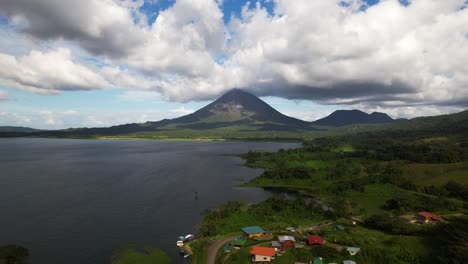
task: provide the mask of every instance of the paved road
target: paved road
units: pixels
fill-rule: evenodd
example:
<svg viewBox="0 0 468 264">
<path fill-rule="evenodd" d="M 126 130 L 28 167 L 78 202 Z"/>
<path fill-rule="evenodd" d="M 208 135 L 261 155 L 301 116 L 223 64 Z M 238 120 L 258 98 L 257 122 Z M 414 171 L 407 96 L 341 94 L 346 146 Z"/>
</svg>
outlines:
<svg viewBox="0 0 468 264">
<path fill-rule="evenodd" d="M 215 262 L 217 253 L 222 246 L 227 243 L 234 240 L 237 237 L 230 237 L 225 239 L 216 241 L 214 244 L 209 247 L 208 252 L 207 260 L 207 264 L 216 264 Z"/>
</svg>

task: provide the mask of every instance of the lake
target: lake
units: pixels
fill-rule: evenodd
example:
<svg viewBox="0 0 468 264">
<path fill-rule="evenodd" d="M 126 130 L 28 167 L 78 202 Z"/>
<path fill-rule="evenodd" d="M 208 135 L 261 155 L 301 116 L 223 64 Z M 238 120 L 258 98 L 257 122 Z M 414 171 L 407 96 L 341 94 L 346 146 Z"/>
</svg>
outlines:
<svg viewBox="0 0 468 264">
<path fill-rule="evenodd" d="M 12 243 L 29 248 L 31 264 L 88 264 L 109 263 L 114 249 L 123 243 L 134 242 L 158 247 L 166 251 L 176 263 L 184 263 L 184 259 L 178 256 L 175 243 L 179 235 L 195 233 L 206 209 L 233 200 L 244 200 L 256 202 L 266 199 L 272 194 L 260 188 L 240 188 L 236 186 L 259 175 L 263 171 L 242 166 L 244 160 L 224 154 L 240 154 L 250 150 L 273 151 L 283 148 L 294 148 L 300 145 L 292 143 L 149 141 L 116 141 L 17 138 L 13 139 L 0 139 L 0 245 Z M 194 199 L 197 191 L 199 199 Z"/>
</svg>

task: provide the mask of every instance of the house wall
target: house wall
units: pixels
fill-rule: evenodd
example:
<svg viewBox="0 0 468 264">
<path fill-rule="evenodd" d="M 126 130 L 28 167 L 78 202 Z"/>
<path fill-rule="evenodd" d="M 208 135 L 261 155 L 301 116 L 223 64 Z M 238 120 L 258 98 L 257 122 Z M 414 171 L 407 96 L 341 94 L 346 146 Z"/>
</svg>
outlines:
<svg viewBox="0 0 468 264">
<path fill-rule="evenodd" d="M 426 223 L 427 223 L 431 220 L 420 215 L 417 215 L 416 218 L 419 222 Z"/>
<path fill-rule="evenodd" d="M 254 234 L 246 235 L 249 237 L 247 238 L 252 238 L 259 237 L 263 236 L 263 233 L 258 233 Z"/>
<path fill-rule="evenodd" d="M 253 261 L 254 260 L 256 262 L 269 262 L 271 261 L 271 257 L 267 256 L 259 255 L 254 255 Z"/>
</svg>

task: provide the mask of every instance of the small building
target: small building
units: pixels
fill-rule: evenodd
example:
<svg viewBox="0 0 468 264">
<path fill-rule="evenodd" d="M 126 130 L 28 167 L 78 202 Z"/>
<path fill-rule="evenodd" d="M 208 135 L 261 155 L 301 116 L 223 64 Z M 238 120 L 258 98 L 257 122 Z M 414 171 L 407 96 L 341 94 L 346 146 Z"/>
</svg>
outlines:
<svg viewBox="0 0 468 264">
<path fill-rule="evenodd" d="M 441 217 L 430 212 L 422 211 L 423 212 L 419 212 L 415 217 L 419 222 L 424 223 L 429 223 L 435 221 L 441 221 L 442 219 Z"/>
<path fill-rule="evenodd" d="M 231 252 L 233 250 L 233 246 L 228 244 L 228 245 L 225 246 L 224 249 L 225 252 Z"/>
<path fill-rule="evenodd" d="M 357 263 L 351 260 L 346 260 L 342 262 L 344 263 L 342 264 L 355 264 Z"/>
<path fill-rule="evenodd" d="M 243 227 L 242 230 L 244 232 L 244 236 L 248 238 L 251 238 L 264 236 L 265 232 L 261 227 L 257 226 L 249 226 L 247 227 Z"/>
<path fill-rule="evenodd" d="M 317 235 L 309 235 L 307 239 L 307 244 L 310 245 L 323 245 L 325 242 L 323 238 Z"/>
<path fill-rule="evenodd" d="M 250 253 L 252 256 L 252 262 L 270 262 L 275 259 L 276 251 L 276 249 L 268 247 L 263 247 L 253 246 L 250 252 Z"/>
<path fill-rule="evenodd" d="M 323 259 L 320 257 L 315 257 L 313 261 L 313 264 L 323 264 Z"/>
<path fill-rule="evenodd" d="M 278 242 L 280 243 L 281 249 L 287 249 L 294 248 L 295 246 L 296 239 L 292 236 L 278 236 Z"/>
<path fill-rule="evenodd" d="M 362 250 L 358 247 L 346 247 L 346 249 L 349 253 L 349 254 L 353 256 L 360 252 Z"/>
<path fill-rule="evenodd" d="M 279 241 L 272 241 L 271 243 L 271 247 L 275 248 L 279 248 L 277 249 L 281 248 L 281 245 Z"/>
<path fill-rule="evenodd" d="M 191 241 L 195 239 L 195 236 L 193 234 L 189 234 L 184 237 L 184 241 Z"/>
<path fill-rule="evenodd" d="M 238 239 L 234 240 L 232 244 L 234 244 L 232 245 L 239 248 L 242 247 L 246 244 L 247 240 L 243 238 L 236 238 Z"/>
</svg>

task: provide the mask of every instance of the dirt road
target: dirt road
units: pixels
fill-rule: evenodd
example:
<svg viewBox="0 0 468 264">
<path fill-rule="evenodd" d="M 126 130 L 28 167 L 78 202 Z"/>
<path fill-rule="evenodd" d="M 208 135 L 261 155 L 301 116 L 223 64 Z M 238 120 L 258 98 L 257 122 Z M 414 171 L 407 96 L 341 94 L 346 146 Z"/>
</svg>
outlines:
<svg viewBox="0 0 468 264">
<path fill-rule="evenodd" d="M 230 237 L 225 239 L 216 241 L 214 244 L 209 247 L 208 252 L 207 260 L 207 264 L 215 264 L 216 256 L 217 253 L 222 246 L 227 243 L 234 240 L 237 237 Z"/>
</svg>

